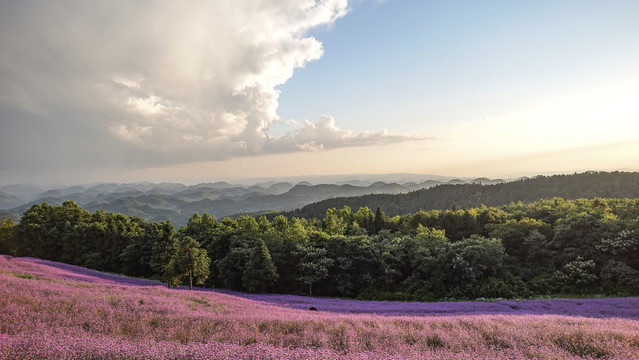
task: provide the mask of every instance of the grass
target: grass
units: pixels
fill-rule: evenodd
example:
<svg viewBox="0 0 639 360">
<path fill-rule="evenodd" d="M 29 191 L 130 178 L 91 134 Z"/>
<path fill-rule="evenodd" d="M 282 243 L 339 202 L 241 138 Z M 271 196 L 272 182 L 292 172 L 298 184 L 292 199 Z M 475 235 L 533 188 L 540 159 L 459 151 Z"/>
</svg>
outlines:
<svg viewBox="0 0 639 360">
<path fill-rule="evenodd" d="M 581 316 L 548 315 L 472 314 L 437 316 L 390 316 L 373 314 L 351 314 L 293 309 L 215 292 L 168 289 L 163 284 L 141 283 L 136 285 L 128 278 L 120 284 L 113 278 L 82 276 L 77 269 L 58 267 L 33 260 L 0 256 L 0 359 L 164 359 L 364 359 L 639 359 L 639 319 L 631 316 L 593 318 Z M 400 302 L 397 307 L 408 305 Z M 425 304 L 432 307 L 439 304 Z"/>
</svg>

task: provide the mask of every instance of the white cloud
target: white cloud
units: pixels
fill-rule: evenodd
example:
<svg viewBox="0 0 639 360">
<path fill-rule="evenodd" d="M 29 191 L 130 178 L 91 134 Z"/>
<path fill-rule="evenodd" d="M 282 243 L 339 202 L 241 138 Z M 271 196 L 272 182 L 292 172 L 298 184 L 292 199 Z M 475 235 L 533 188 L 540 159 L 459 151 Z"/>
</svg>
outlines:
<svg viewBox="0 0 639 360">
<path fill-rule="evenodd" d="M 28 144 L 18 160 L 12 160 L 11 166 L 38 166 L 99 167 L 105 164 L 144 167 L 270 153 L 323 150 L 341 147 L 385 144 L 413 139 L 383 132 L 354 134 L 338 128 L 331 117 L 323 117 L 315 123 L 280 122 L 277 113 L 279 91 L 275 88 L 286 82 L 300 68 L 322 56 L 322 43 L 306 34 L 312 28 L 331 24 L 349 11 L 348 0 L 294 0 L 178 1 L 128 2 L 71 0 L 56 2 L 43 1 L 3 2 L 0 17 L 0 115 L 4 128 L 0 140 L 6 148 Z M 269 127 L 278 121 L 289 130 L 285 136 L 269 136 Z M 41 126 L 49 130 L 41 133 L 31 131 Z M 8 166 L 4 160 L 0 160 L 0 168 Z"/>
<path fill-rule="evenodd" d="M 402 142 L 410 140 L 420 140 L 424 137 L 399 135 L 391 135 L 385 130 L 375 133 L 365 132 L 353 135 L 351 131 L 338 128 L 332 116 L 323 115 L 317 122 L 313 123 L 307 120 L 302 127 L 297 126 L 297 128 L 280 137 L 271 139 L 266 145 L 266 149 L 271 152 L 289 152 L 295 149 L 305 151 L 318 151 L 343 147 L 360 146 L 382 145 Z"/>
</svg>

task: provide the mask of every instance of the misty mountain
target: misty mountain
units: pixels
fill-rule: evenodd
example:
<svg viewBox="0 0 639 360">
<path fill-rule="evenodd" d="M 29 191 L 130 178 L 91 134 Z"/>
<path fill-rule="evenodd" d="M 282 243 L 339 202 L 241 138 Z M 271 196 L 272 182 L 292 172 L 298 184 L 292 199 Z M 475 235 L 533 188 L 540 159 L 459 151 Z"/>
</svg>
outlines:
<svg viewBox="0 0 639 360">
<path fill-rule="evenodd" d="M 70 199 L 89 211 L 101 210 L 135 216 L 155 221 L 170 220 L 178 226 L 183 225 L 193 213 L 207 213 L 219 217 L 277 211 L 289 211 L 319 201 L 336 197 L 346 197 L 373 194 L 400 194 L 441 184 L 441 180 L 425 180 L 405 183 L 359 180 L 344 180 L 339 184 L 314 184 L 304 180 L 294 185 L 289 182 L 268 181 L 250 185 L 233 184 L 221 181 L 188 186 L 174 183 L 126 183 L 122 184 L 110 183 L 67 187 L 43 190 L 37 195 L 32 195 L 32 200 L 26 201 L 9 193 L 0 193 L 3 208 L 15 213 L 21 214 L 32 206 L 44 202 L 51 204 L 59 204 Z M 20 187 L 14 186 L 7 188 L 20 190 Z"/>
<path fill-rule="evenodd" d="M 405 214 L 422 209 L 443 209 L 479 206 L 496 206 L 518 201 L 529 202 L 545 198 L 562 197 L 567 199 L 601 197 L 639 197 L 639 173 L 617 173 L 589 172 L 582 174 L 528 177 L 509 182 L 499 179 L 480 178 L 468 179 L 441 178 L 435 179 L 410 179 L 405 182 L 388 182 L 357 179 L 344 180 L 339 184 L 313 184 L 307 180 L 296 183 L 269 181 L 248 185 L 214 182 L 187 186 L 182 184 L 168 183 L 155 184 L 151 183 L 100 184 L 43 190 L 38 195 L 31 195 L 32 200 L 27 200 L 5 190 L 14 190 L 21 194 L 28 194 L 33 188 L 12 185 L 4 187 L 0 194 L 0 207 L 10 210 L 9 214 L 21 214 L 33 205 L 41 203 L 59 204 L 67 200 L 72 200 L 90 211 L 102 210 L 140 217 L 154 221 L 170 220 L 177 226 L 183 225 L 193 213 L 208 213 L 218 217 L 279 212 L 287 212 L 292 216 L 315 217 L 323 216 L 327 208 L 340 208 L 346 205 L 354 209 L 364 206 L 374 209 L 379 205 L 389 215 Z"/>
<path fill-rule="evenodd" d="M 0 209 L 9 209 L 19 205 L 20 204 L 24 202 L 23 200 L 17 197 L 7 193 L 0 191 Z"/>
<path fill-rule="evenodd" d="M 42 193 L 45 189 L 37 186 L 24 184 L 16 184 L 12 185 L 8 185 L 0 187 L 0 191 L 4 192 L 13 196 L 15 196 L 24 200 L 32 200 L 36 196 Z"/>
<path fill-rule="evenodd" d="M 282 194 L 264 194 L 256 193 L 243 198 L 235 198 L 205 199 L 188 203 L 178 208 L 178 213 L 191 215 L 196 212 L 200 213 L 207 212 L 219 218 L 224 216 L 255 213 L 267 210 L 284 211 L 295 209 L 310 203 L 337 196 L 353 196 L 367 194 L 394 193 L 408 192 L 408 189 L 397 184 L 378 184 L 374 186 L 362 187 L 347 185 L 324 184 L 316 185 L 298 184 Z"/>
<path fill-rule="evenodd" d="M 14 222 L 18 222 L 21 217 L 20 214 L 14 212 L 9 210 L 0 210 L 0 218 L 7 218 L 13 220 Z"/>
</svg>

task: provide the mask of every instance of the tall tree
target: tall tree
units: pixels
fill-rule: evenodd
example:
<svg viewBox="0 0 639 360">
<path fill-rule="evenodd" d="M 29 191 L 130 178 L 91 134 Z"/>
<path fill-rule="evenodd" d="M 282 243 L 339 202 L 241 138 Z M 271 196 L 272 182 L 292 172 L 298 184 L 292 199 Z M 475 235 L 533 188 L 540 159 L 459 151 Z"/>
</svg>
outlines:
<svg viewBox="0 0 639 360">
<path fill-rule="evenodd" d="M 276 268 L 278 273 L 277 287 L 273 290 L 280 292 L 289 292 L 297 287 L 297 274 L 298 260 L 295 254 L 297 244 L 306 243 L 308 240 L 308 235 L 306 231 L 305 224 L 308 222 L 304 219 L 293 218 L 290 222 L 286 217 L 279 215 L 273 219 L 270 229 L 263 235 L 264 241 L 270 253 L 272 261 Z"/>
<path fill-rule="evenodd" d="M 178 242 L 174 235 L 174 231 L 173 227 L 170 223 L 166 222 L 156 227 L 159 231 L 152 246 L 150 265 L 152 269 L 163 277 L 169 286 L 171 285 L 170 281 L 171 275 L 171 260 L 176 256 L 178 249 Z"/>
<path fill-rule="evenodd" d="M 14 224 L 13 220 L 4 217 L 0 217 L 0 254 L 10 254 L 12 246 L 11 241 L 15 224 Z"/>
<path fill-rule="evenodd" d="M 263 292 L 272 287 L 277 279 L 278 277 L 277 270 L 271 259 L 269 251 L 266 245 L 262 239 L 257 239 L 254 245 L 250 250 L 248 258 L 245 264 L 242 279 L 244 288 L 250 292 Z"/>
<path fill-rule="evenodd" d="M 171 263 L 172 285 L 180 285 L 181 279 L 188 276 L 189 282 L 189 289 L 192 290 L 193 286 L 193 279 L 195 278 L 197 284 L 203 284 L 210 274 L 210 260 L 205 250 L 200 248 L 199 242 L 190 237 L 186 236 L 181 238 L 178 243 L 177 251 L 172 258 Z"/>
<path fill-rule="evenodd" d="M 334 260 L 327 257 L 327 250 L 309 245 L 297 245 L 297 252 L 301 260 L 299 264 L 300 275 L 297 280 L 304 284 L 309 286 L 309 295 L 312 296 L 312 285 L 317 282 L 325 278 L 329 275 L 329 267 L 333 265 Z"/>
<path fill-rule="evenodd" d="M 384 229 L 386 221 L 386 216 L 384 212 L 382 210 L 380 206 L 378 206 L 375 213 L 374 222 L 375 234 L 379 233 L 382 229 Z"/>
</svg>

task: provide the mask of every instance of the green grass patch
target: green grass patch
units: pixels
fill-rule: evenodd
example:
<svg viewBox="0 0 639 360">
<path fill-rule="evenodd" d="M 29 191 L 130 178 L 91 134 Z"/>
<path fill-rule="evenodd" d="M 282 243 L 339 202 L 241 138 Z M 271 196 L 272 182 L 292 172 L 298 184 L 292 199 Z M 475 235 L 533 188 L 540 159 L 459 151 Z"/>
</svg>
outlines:
<svg viewBox="0 0 639 360">
<path fill-rule="evenodd" d="M 37 277 L 34 276 L 29 274 L 17 273 L 9 273 L 12 275 L 16 277 L 26 279 L 37 280 Z"/>
</svg>

